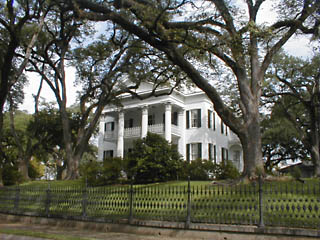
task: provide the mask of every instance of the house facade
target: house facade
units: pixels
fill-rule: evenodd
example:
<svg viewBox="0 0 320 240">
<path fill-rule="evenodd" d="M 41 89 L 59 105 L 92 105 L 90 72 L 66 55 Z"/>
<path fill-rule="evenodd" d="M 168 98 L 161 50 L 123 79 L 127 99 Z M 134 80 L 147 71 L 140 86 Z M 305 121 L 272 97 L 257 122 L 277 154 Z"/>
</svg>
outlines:
<svg viewBox="0 0 320 240">
<path fill-rule="evenodd" d="M 99 161 L 107 157 L 123 157 L 132 150 L 134 140 L 145 137 L 148 132 L 156 133 L 161 135 L 169 142 L 178 146 L 178 150 L 185 160 L 190 161 L 200 158 L 205 159 L 209 159 L 217 163 L 227 160 L 231 160 L 236 167 L 241 171 L 243 167 L 243 163 L 242 150 L 240 142 L 236 135 L 223 123 L 213 108 L 213 104 L 203 91 L 194 93 L 186 94 L 174 90 L 170 95 L 165 94 L 170 89 L 166 88 L 157 90 L 157 94 L 164 93 L 164 95 L 156 97 L 150 97 L 143 100 L 135 98 L 128 94 L 122 96 L 121 103 L 122 107 L 111 106 L 107 106 L 104 110 L 100 120 L 99 139 Z M 139 96 L 144 96 L 151 92 L 151 86 L 145 83 L 138 90 Z"/>
</svg>

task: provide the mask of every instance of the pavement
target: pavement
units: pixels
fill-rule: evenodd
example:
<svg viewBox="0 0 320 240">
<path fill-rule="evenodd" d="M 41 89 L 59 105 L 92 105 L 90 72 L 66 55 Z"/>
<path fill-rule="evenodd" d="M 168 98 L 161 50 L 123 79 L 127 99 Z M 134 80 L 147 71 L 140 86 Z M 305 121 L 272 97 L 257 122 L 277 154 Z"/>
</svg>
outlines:
<svg viewBox="0 0 320 240">
<path fill-rule="evenodd" d="M 141 235 L 130 233 L 105 232 L 94 231 L 90 230 L 69 228 L 71 227 L 64 228 L 55 226 L 44 225 L 38 224 L 31 224 L 18 222 L 18 223 L 9 222 L 5 222 L 1 221 L 0 224 L 0 229 L 3 230 L 9 229 L 20 230 L 25 230 L 34 232 L 52 234 L 63 235 L 81 239 L 103 240 L 105 239 L 120 240 L 179 240 L 181 239 L 188 240 L 188 238 L 180 238 L 164 236 L 157 234 L 159 235 Z M 40 240 L 55 239 L 53 238 L 40 238 L 7 234 L 0 233 L 0 240 Z"/>
</svg>

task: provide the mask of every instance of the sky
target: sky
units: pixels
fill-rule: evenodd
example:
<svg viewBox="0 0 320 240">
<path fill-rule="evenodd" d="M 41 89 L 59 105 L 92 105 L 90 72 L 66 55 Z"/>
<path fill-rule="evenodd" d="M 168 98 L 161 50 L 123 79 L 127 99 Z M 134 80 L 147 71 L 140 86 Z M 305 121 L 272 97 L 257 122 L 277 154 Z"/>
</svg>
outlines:
<svg viewBox="0 0 320 240">
<path fill-rule="evenodd" d="M 312 46 L 307 38 L 297 37 L 293 37 L 290 41 L 286 43 L 284 47 L 284 51 L 294 56 L 305 58 L 312 55 Z M 39 83 L 39 75 L 35 74 L 28 74 L 29 83 L 24 90 L 25 94 L 25 98 L 24 103 L 20 106 L 20 110 L 24 110 L 30 113 L 34 113 L 34 106 L 33 95 L 38 91 Z M 77 88 L 73 86 L 75 78 L 76 72 L 74 68 L 70 67 L 66 70 L 67 88 L 67 105 L 69 106 L 75 103 L 77 94 Z M 257 19 L 258 23 L 270 23 L 274 22 L 276 18 L 276 14 L 272 11 L 271 12 L 272 6 L 267 0 L 262 6 L 263 14 L 258 15 Z M 45 98 L 47 102 L 56 101 L 51 89 L 45 83 L 42 92 L 41 97 Z M 103 23 L 98 23 L 96 26 L 97 31 L 101 33 Z"/>
</svg>

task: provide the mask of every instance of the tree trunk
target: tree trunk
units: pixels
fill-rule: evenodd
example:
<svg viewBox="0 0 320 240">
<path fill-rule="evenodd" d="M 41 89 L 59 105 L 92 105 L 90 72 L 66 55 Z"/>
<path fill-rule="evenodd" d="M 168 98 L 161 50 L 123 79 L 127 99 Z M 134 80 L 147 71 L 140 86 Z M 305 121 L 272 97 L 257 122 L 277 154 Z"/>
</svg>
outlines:
<svg viewBox="0 0 320 240">
<path fill-rule="evenodd" d="M 28 173 L 29 159 L 22 157 L 24 158 L 20 158 L 18 162 L 18 170 L 24 180 L 30 180 Z"/>
<path fill-rule="evenodd" d="M 261 141 L 260 124 L 259 115 L 258 111 L 255 115 L 248 118 L 248 123 L 246 124 L 247 128 L 245 129 L 244 134 L 239 136 L 243 149 L 244 170 L 243 171 L 242 176 L 250 180 L 254 179 L 260 175 L 264 175 L 264 168 L 262 159 L 262 155 L 261 148 L 262 148 Z"/>
<path fill-rule="evenodd" d="M 77 179 L 80 177 L 79 169 L 79 165 L 81 158 L 80 156 L 76 155 L 68 159 L 67 168 L 66 167 L 67 172 L 65 178 L 66 180 L 70 180 Z"/>
<path fill-rule="evenodd" d="M 2 171 L 3 171 L 1 167 L 0 169 L 0 187 L 3 187 L 4 185 L 2 175 Z"/>
</svg>

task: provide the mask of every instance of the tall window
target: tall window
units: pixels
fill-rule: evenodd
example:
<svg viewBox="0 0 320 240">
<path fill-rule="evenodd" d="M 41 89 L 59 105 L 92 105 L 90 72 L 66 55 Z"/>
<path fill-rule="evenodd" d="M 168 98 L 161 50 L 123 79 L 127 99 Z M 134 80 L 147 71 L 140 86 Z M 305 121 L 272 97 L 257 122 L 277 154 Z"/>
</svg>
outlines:
<svg viewBox="0 0 320 240">
<path fill-rule="evenodd" d="M 132 128 L 133 126 L 133 120 L 131 117 L 130 119 L 126 119 L 124 123 L 124 127 L 127 128 Z"/>
<path fill-rule="evenodd" d="M 215 164 L 217 159 L 216 152 L 216 145 L 209 143 L 208 146 L 208 153 L 209 157 L 208 155 L 209 160 L 214 161 Z"/>
<path fill-rule="evenodd" d="M 196 160 L 198 158 L 202 158 L 202 143 L 190 143 L 192 144 L 187 144 L 187 161 Z"/>
<path fill-rule="evenodd" d="M 222 161 L 225 162 L 228 160 L 228 149 L 222 147 L 221 149 L 221 153 Z"/>
<path fill-rule="evenodd" d="M 108 151 L 104 151 L 103 154 L 103 160 L 104 160 L 108 158 L 112 158 L 113 156 L 113 150 L 106 150 Z"/>
<path fill-rule="evenodd" d="M 196 128 L 196 127 L 199 128 L 201 127 L 201 109 L 195 109 L 187 111 L 186 112 L 186 127 L 189 128 L 191 127 Z"/>
<path fill-rule="evenodd" d="M 174 125 L 178 126 L 178 112 L 173 112 L 172 115 L 172 119 L 171 120 L 173 125 Z"/>
<path fill-rule="evenodd" d="M 153 113 L 152 115 L 148 115 L 148 125 L 154 125 L 155 123 L 155 116 Z"/>
<path fill-rule="evenodd" d="M 216 130 L 216 116 L 215 115 L 217 114 L 213 113 L 213 130 Z"/>
<path fill-rule="evenodd" d="M 105 132 L 110 131 L 114 131 L 114 122 L 106 122 L 104 127 L 105 129 L 104 130 Z"/>
<path fill-rule="evenodd" d="M 213 144 L 209 143 L 208 146 L 208 157 L 211 162 L 213 159 Z"/>
<path fill-rule="evenodd" d="M 224 131 L 224 127 L 225 128 L 223 121 L 221 119 L 221 134 L 224 134 L 225 129 Z"/>
<path fill-rule="evenodd" d="M 213 112 L 210 110 L 208 110 L 208 128 L 211 129 L 212 127 L 212 120 Z"/>
</svg>

